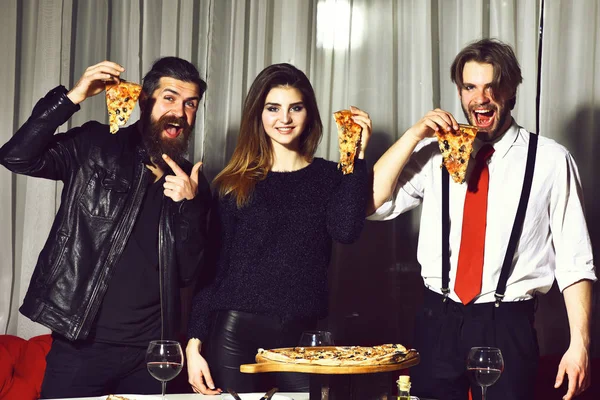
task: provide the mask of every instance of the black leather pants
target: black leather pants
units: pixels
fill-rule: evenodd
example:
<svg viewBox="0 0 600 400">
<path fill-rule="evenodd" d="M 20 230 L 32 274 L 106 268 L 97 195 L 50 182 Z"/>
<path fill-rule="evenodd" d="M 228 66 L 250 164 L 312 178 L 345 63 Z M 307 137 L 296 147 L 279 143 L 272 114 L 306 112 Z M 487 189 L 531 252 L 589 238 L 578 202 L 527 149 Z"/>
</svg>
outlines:
<svg viewBox="0 0 600 400">
<path fill-rule="evenodd" d="M 212 376 L 216 386 L 224 390 L 230 388 L 238 392 L 263 392 L 273 387 L 278 387 L 281 392 L 307 392 L 309 387 L 309 378 L 308 374 L 290 373 L 271 373 L 249 374 L 241 373 L 239 369 L 241 364 L 255 363 L 255 357 L 258 348 L 266 349 L 296 346 L 303 330 L 315 330 L 316 320 L 303 320 L 283 321 L 278 317 L 262 315 L 236 311 L 217 311 L 212 317 L 212 323 L 209 335 L 203 347 L 203 354 L 209 364 Z"/>
</svg>

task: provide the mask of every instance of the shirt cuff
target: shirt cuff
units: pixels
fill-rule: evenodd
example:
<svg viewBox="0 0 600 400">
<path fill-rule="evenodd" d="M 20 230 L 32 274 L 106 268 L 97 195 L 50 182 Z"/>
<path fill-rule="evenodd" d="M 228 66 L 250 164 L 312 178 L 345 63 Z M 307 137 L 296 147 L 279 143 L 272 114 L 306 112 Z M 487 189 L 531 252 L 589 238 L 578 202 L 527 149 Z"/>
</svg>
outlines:
<svg viewBox="0 0 600 400">
<path fill-rule="evenodd" d="M 372 214 L 366 217 L 367 220 L 377 221 L 381 221 L 388 220 L 393 218 L 393 195 L 384 203 Z"/>
<path fill-rule="evenodd" d="M 598 281 L 593 266 L 592 269 L 585 271 L 555 271 L 555 275 L 558 286 L 561 293 L 568 287 L 577 282 L 583 280 L 589 280 L 593 282 Z"/>
</svg>

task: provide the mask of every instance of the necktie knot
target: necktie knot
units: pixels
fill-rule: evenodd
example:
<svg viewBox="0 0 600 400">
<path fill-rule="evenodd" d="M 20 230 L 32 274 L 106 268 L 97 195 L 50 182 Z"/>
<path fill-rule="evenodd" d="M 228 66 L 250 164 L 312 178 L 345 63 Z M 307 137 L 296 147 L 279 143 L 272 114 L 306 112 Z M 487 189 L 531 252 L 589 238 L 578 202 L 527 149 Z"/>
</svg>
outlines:
<svg viewBox="0 0 600 400">
<path fill-rule="evenodd" d="M 482 171 L 486 166 L 487 161 L 494 154 L 494 149 L 492 145 L 486 144 L 480 148 L 475 158 L 475 165 L 471 173 L 470 178 L 468 182 L 468 190 L 472 192 L 477 192 L 478 188 L 478 185 Z"/>
<path fill-rule="evenodd" d="M 495 150 L 494 149 L 492 145 L 488 144 L 486 144 L 480 148 L 476 156 L 476 160 L 477 164 L 485 162 L 492 156 Z"/>
</svg>

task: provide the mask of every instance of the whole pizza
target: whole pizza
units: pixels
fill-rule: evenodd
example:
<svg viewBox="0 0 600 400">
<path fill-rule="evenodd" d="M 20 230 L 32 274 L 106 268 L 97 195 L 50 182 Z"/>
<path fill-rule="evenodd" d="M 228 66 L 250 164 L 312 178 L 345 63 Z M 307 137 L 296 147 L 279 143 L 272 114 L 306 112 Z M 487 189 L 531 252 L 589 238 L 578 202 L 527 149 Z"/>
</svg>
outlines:
<svg viewBox="0 0 600 400">
<path fill-rule="evenodd" d="M 399 363 L 405 359 L 409 352 L 405 347 L 399 344 L 385 344 L 370 347 L 358 346 L 337 346 L 315 347 L 304 347 L 284 348 L 267 350 L 263 349 L 259 349 L 256 357 L 257 363 L 263 361 L 300 364 L 306 364 L 328 366 L 367 366 L 393 364 Z"/>
</svg>

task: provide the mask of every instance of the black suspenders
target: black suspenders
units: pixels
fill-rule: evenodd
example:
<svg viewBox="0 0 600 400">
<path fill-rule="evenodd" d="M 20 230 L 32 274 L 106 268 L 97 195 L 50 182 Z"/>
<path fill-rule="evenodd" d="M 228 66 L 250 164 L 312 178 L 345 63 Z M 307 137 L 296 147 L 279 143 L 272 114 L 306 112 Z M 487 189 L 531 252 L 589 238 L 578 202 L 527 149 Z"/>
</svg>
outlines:
<svg viewBox="0 0 600 400">
<path fill-rule="evenodd" d="M 530 133 L 527 159 L 521 196 L 507 248 L 495 294 L 496 301 L 495 304 L 497 308 L 504 297 L 506 285 L 510 272 L 512 263 L 518 242 L 522 232 L 525 215 L 530 194 L 534 169 L 537 150 L 538 134 Z M 449 243 L 450 229 L 449 206 L 449 174 L 445 168 L 441 168 L 442 174 L 442 290 L 445 302 L 450 292 L 449 285 L 450 260 L 449 253 L 450 246 Z"/>
</svg>

